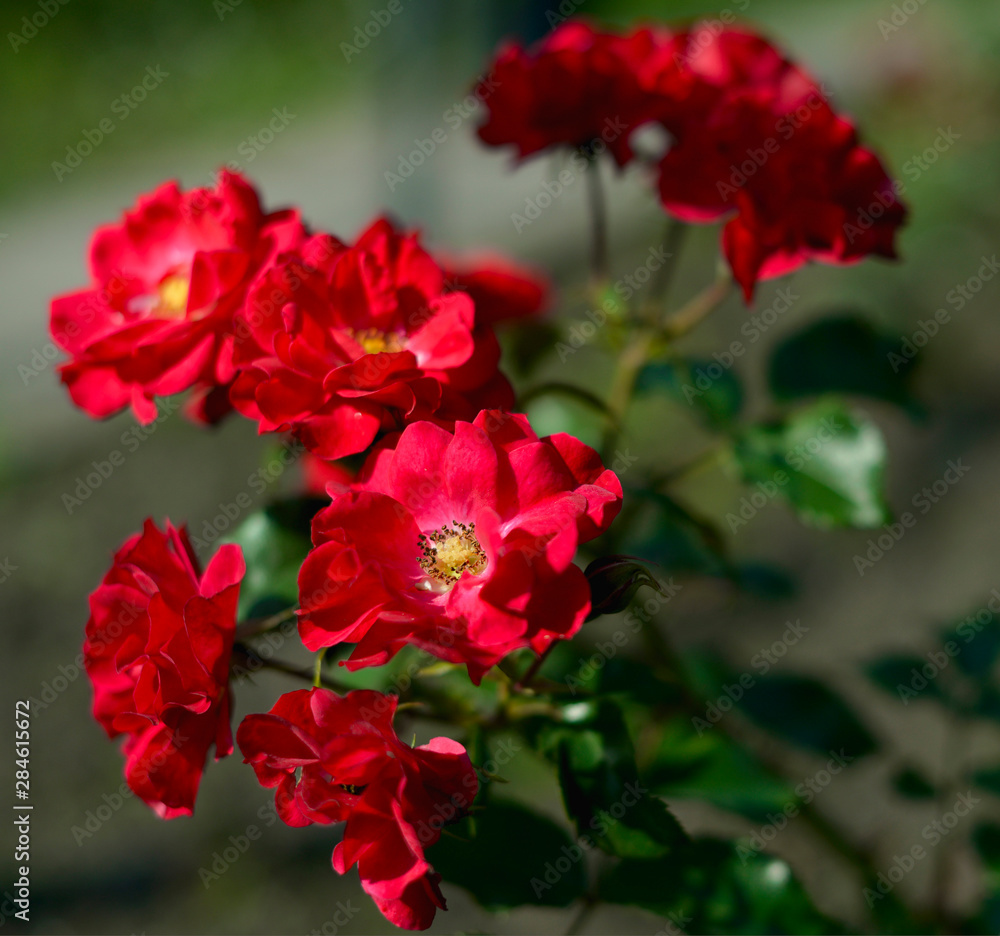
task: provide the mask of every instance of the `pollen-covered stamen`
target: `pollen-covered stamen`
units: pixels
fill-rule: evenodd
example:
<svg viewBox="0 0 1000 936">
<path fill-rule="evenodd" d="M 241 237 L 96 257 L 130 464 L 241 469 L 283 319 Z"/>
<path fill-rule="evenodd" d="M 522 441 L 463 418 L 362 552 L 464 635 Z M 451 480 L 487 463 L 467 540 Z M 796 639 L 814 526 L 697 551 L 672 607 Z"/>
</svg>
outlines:
<svg viewBox="0 0 1000 936">
<path fill-rule="evenodd" d="M 421 534 L 418 538 L 418 544 L 422 554 L 418 561 L 421 567 L 428 576 L 440 582 L 454 584 L 466 571 L 474 575 L 480 573 L 486 565 L 487 559 L 484 551 L 476 538 L 474 524 L 467 525 L 456 520 L 428 534 Z"/>
<path fill-rule="evenodd" d="M 188 277 L 173 274 L 164 278 L 158 286 L 158 300 L 152 311 L 152 315 L 159 318 L 181 319 L 186 316 L 190 283 Z"/>
<path fill-rule="evenodd" d="M 386 352 L 393 353 L 403 351 L 405 344 L 405 336 L 397 332 L 383 332 L 375 328 L 369 328 L 360 330 L 347 329 L 348 335 L 362 347 L 366 354 L 374 354 Z"/>
</svg>

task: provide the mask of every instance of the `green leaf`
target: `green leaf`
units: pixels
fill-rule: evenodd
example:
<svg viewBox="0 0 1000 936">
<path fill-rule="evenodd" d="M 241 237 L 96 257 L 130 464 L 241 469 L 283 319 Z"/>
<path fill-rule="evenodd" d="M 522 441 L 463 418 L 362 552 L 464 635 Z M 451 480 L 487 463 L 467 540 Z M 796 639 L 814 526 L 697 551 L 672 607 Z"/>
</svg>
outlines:
<svg viewBox="0 0 1000 936">
<path fill-rule="evenodd" d="M 953 656 L 959 668 L 968 675 L 980 681 L 988 680 L 1000 655 L 1000 624 L 995 613 L 989 611 L 988 607 L 983 607 L 943 631 L 941 638 L 942 646 L 946 647 L 952 641 L 956 647 L 949 648 L 949 655 Z M 984 621 L 982 611 L 986 611 L 990 614 Z"/>
<path fill-rule="evenodd" d="M 544 726 L 535 741 L 542 753 L 556 764 L 566 810 L 575 823 L 583 842 L 589 841 L 608 853 L 622 857 L 657 857 L 668 853 L 687 839 L 683 830 L 664 802 L 640 784 L 631 741 L 620 707 L 610 698 L 570 704 L 563 707 L 561 724 Z"/>
<path fill-rule="evenodd" d="M 977 771 L 972 774 L 971 778 L 974 783 L 996 796 L 1000 796 L 1000 767 L 994 767 Z"/>
<path fill-rule="evenodd" d="M 753 562 L 747 562 L 733 567 L 730 574 L 734 583 L 744 591 L 754 596 L 769 600 L 778 600 L 790 598 L 796 593 L 797 587 L 795 580 L 784 570 L 768 564 Z"/>
<path fill-rule="evenodd" d="M 915 768 L 907 767 L 895 774 L 892 780 L 893 786 L 900 795 L 908 799 L 925 800 L 936 797 L 938 790 Z"/>
<path fill-rule="evenodd" d="M 310 548 L 310 525 L 312 516 L 327 503 L 323 498 L 296 498 L 276 502 L 248 516 L 224 541 L 241 545 L 248 571 L 241 585 L 239 611 L 241 618 L 258 617 L 279 611 L 298 602 L 298 572 Z"/>
<path fill-rule="evenodd" d="M 915 359 L 907 359 L 900 355 L 899 337 L 878 333 L 868 321 L 856 315 L 847 314 L 829 318 L 814 323 L 782 342 L 773 353 L 769 368 L 769 384 L 776 397 L 787 400 L 835 392 L 860 395 L 892 402 L 916 415 L 923 411 L 908 388 Z"/>
<path fill-rule="evenodd" d="M 794 744 L 822 754 L 843 753 L 848 757 L 857 758 L 873 752 L 878 746 L 876 740 L 845 703 L 827 687 L 812 678 L 784 674 L 757 677 L 754 685 L 746 691 L 739 701 L 740 709 L 762 727 Z"/>
<path fill-rule="evenodd" d="M 991 933 L 1000 931 L 1000 825 L 993 823 L 982 823 L 973 831 L 972 840 L 984 867 L 987 896 L 977 916 L 963 931 L 974 933 Z"/>
<path fill-rule="evenodd" d="M 637 514 L 625 540 L 625 548 L 654 562 L 668 571 L 687 571 L 710 575 L 724 575 L 729 565 L 725 556 L 726 544 L 722 533 L 709 521 L 696 515 L 667 495 L 649 490 L 634 491 L 636 497 L 652 504 L 655 510 L 643 510 Z"/>
<path fill-rule="evenodd" d="M 798 802 L 792 784 L 771 774 L 751 753 L 738 745 L 722 731 L 712 728 L 697 730 L 688 716 L 676 716 L 665 723 L 659 744 L 650 762 L 643 771 L 643 782 L 647 783 L 658 793 L 671 798 L 697 799 L 707 801 L 722 809 L 738 813 L 755 821 L 765 821 L 770 813 L 782 812 L 786 804 Z"/>
<path fill-rule="evenodd" d="M 886 461 L 886 446 L 880 431 L 873 423 L 847 410 L 839 402 L 827 400 L 796 412 L 783 423 L 750 427 L 736 439 L 734 454 L 745 483 L 753 486 L 766 498 L 780 496 L 788 502 L 803 521 L 822 527 L 874 528 L 889 521 L 890 514 L 882 492 Z"/>
<path fill-rule="evenodd" d="M 974 830 L 972 838 L 977 851 L 984 864 L 996 882 L 1000 882 L 1000 825 L 992 823 L 982 823 Z"/>
<path fill-rule="evenodd" d="M 738 378 L 732 370 L 713 360 L 694 360 L 683 359 L 670 362 L 656 362 L 646 365 L 637 377 L 636 390 L 640 393 L 667 393 L 690 406 L 694 407 L 700 419 L 712 429 L 720 430 L 729 427 L 739 415 L 743 400 L 743 388 Z"/>
<path fill-rule="evenodd" d="M 940 688 L 935 680 L 927 680 L 920 670 L 928 663 L 925 658 L 897 655 L 887 655 L 867 664 L 865 668 L 868 677 L 880 688 L 907 703 L 913 699 L 908 693 L 916 693 L 918 697 L 941 699 L 942 695 Z"/>
<path fill-rule="evenodd" d="M 444 880 L 468 890 L 480 905 L 491 911 L 505 910 L 522 905 L 565 906 L 582 897 L 587 891 L 586 863 L 580 850 L 571 840 L 567 832 L 550 820 L 513 803 L 494 801 L 475 817 L 475 834 L 467 842 L 445 835 L 427 851 L 428 860 Z M 469 833 L 467 821 L 456 826 L 456 834 L 465 838 Z M 559 877 L 547 873 L 546 864 L 555 865 L 558 861 Z M 571 859 L 569 869 L 562 871 L 566 857 Z"/>
<path fill-rule="evenodd" d="M 819 912 L 783 860 L 756 852 L 745 846 L 713 839 L 701 839 L 659 860 L 626 860 L 619 863 L 601 882 L 599 896 L 603 901 L 637 906 L 670 919 L 679 929 L 692 934 L 769 934 L 774 933 L 827 934 L 844 932 L 843 927 Z"/>
</svg>

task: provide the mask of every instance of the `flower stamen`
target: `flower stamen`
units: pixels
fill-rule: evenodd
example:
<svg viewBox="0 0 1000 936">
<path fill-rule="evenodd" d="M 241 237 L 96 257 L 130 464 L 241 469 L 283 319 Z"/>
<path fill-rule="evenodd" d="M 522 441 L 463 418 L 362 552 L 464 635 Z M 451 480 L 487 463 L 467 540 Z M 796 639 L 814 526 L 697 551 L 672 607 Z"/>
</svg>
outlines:
<svg viewBox="0 0 1000 936">
<path fill-rule="evenodd" d="M 419 534 L 418 545 L 422 554 L 418 561 L 425 573 L 431 578 L 449 585 L 453 584 L 467 571 L 473 575 L 480 574 L 487 562 L 486 554 L 476 538 L 474 524 L 466 524 L 456 521 L 428 534 Z"/>
<path fill-rule="evenodd" d="M 360 330 L 346 329 L 349 336 L 362 347 L 366 354 L 393 353 L 403 351 L 405 344 L 405 336 L 397 332 L 383 332 L 375 328 L 369 328 Z"/>
</svg>

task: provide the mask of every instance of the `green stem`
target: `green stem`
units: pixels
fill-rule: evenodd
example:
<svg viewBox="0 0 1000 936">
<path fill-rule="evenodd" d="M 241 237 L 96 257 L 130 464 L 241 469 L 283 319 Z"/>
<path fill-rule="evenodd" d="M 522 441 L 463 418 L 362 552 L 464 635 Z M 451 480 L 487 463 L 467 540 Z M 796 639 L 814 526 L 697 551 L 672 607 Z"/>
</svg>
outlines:
<svg viewBox="0 0 1000 936">
<path fill-rule="evenodd" d="M 530 665 L 523 676 L 516 682 L 514 688 L 516 692 L 530 688 L 531 684 L 547 658 L 556 645 L 556 641 L 552 641 L 549 645 Z"/>
<path fill-rule="evenodd" d="M 585 899 L 580 909 L 573 918 L 569 926 L 566 931 L 565 936 L 578 936 L 582 931 L 584 925 L 598 903 L 597 899 L 589 895 Z"/>
<path fill-rule="evenodd" d="M 654 325 L 658 317 L 658 309 L 669 293 L 679 261 L 679 255 L 689 227 L 688 225 L 668 216 L 664 237 L 663 249 L 666 256 L 664 264 L 657 273 L 655 280 L 650 287 L 648 297 L 649 319 Z"/>
<path fill-rule="evenodd" d="M 715 281 L 695 296 L 664 322 L 662 328 L 662 333 L 667 340 L 674 341 L 688 334 L 722 303 L 732 289 L 732 280 L 727 271 L 720 274 Z"/>
<path fill-rule="evenodd" d="M 291 607 L 268 617 L 249 619 L 237 625 L 235 633 L 235 641 L 241 641 L 274 629 L 294 617 L 296 612 L 296 607 Z"/>
<path fill-rule="evenodd" d="M 241 644 L 235 644 L 233 650 L 233 659 L 245 666 L 252 665 L 257 668 L 274 670 L 294 677 L 315 685 L 315 672 L 308 668 L 298 667 L 293 664 L 271 658 L 265 659 L 259 656 L 251 649 Z M 351 688 L 328 678 L 322 678 L 318 687 L 331 689 L 340 693 L 348 692 Z"/>
<path fill-rule="evenodd" d="M 315 688 L 320 688 L 322 685 L 322 673 L 323 661 L 327 648 L 322 648 L 317 652 L 314 667 L 313 684 Z"/>
<path fill-rule="evenodd" d="M 653 330 L 646 328 L 640 328 L 633 334 L 632 338 L 619 356 L 608 397 L 607 408 L 613 420 L 605 433 L 602 448 L 606 463 L 612 456 L 622 433 L 622 429 L 638 376 L 646 364 L 656 336 Z"/>
<path fill-rule="evenodd" d="M 599 159 L 591 155 L 588 159 L 588 164 L 586 172 L 592 236 L 591 257 L 591 269 L 592 279 L 597 283 L 602 283 L 607 280 L 609 270 L 606 203 L 600 175 Z"/>
</svg>

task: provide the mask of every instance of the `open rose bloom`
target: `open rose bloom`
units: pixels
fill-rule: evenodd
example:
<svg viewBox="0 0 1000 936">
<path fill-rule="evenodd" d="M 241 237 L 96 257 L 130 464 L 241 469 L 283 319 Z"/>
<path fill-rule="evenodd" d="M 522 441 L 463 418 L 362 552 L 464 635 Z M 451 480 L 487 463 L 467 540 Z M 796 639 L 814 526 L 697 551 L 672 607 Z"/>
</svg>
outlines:
<svg viewBox="0 0 1000 936">
<path fill-rule="evenodd" d="M 509 383 L 496 369 L 500 349 L 487 323 L 477 325 L 475 304 L 463 291 L 446 291 L 445 273 L 411 234 L 403 234 L 384 219 L 375 222 L 350 249 L 331 236 L 316 235 L 296 254 L 287 254 L 253 287 L 239 325 L 248 338 L 237 343 L 236 360 L 241 369 L 231 395 L 240 412 L 258 421 L 260 431 L 292 431 L 317 455 L 331 460 L 367 449 L 379 433 L 422 418 L 447 422 L 473 416 L 484 406 L 508 406 L 513 400 Z"/>
<path fill-rule="evenodd" d="M 116 552 L 112 567 L 90 599 L 91 615 L 86 628 L 85 667 L 94 689 L 94 715 L 112 738 L 124 735 L 125 775 L 131 790 L 165 819 L 192 813 L 208 750 L 214 745 L 217 759 L 231 753 L 229 674 L 240 582 L 246 570 L 239 546 L 223 545 L 202 573 L 185 531 L 168 524 L 164 533 L 148 519 L 141 534 L 132 537 Z"/>
<path fill-rule="evenodd" d="M 363 887 L 389 921 L 404 928 L 422 930 L 430 925 L 438 908 L 446 909 L 436 875 L 424 856 L 424 849 L 437 841 L 445 824 L 465 815 L 478 790 L 478 777 L 463 746 L 441 736 L 420 747 L 409 747 L 398 738 L 392 725 L 397 698 L 366 690 L 353 691 L 342 697 L 327 689 L 293 691 L 282 696 L 268 714 L 248 715 L 237 730 L 240 748 L 264 787 L 276 787 L 276 805 L 279 816 L 290 826 L 346 822 L 342 840 L 333 851 L 333 867 L 341 875 L 356 864 Z"/>
<path fill-rule="evenodd" d="M 215 187 L 182 192 L 174 182 L 166 183 L 137 202 L 120 223 L 101 227 L 95 234 L 90 249 L 91 286 L 52 301 L 50 328 L 55 341 L 72 357 L 59 371 L 75 403 L 94 417 L 107 417 L 130 405 L 140 422 L 150 423 L 158 414 L 154 398 L 195 388 L 193 415 L 204 421 L 214 421 L 227 411 L 226 386 L 233 378 L 233 314 L 243 306 L 248 285 L 273 256 L 296 245 L 304 235 L 296 212 L 263 213 L 255 190 L 239 175 L 223 170 Z"/>
<path fill-rule="evenodd" d="M 539 440 L 523 415 L 482 412 L 472 423 L 458 422 L 453 433 L 427 422 L 414 424 L 373 452 L 352 489 L 331 486 L 332 503 L 314 518 L 313 548 L 300 573 L 300 634 L 311 651 L 346 641 L 358 644 L 346 665 L 352 668 L 382 664 L 407 643 L 422 647 L 442 659 L 466 664 L 474 681 L 511 651 L 526 646 L 541 654 L 554 639 L 570 637 L 580 628 L 590 608 L 589 588 L 583 573 L 573 562 L 578 546 L 604 532 L 621 508 L 622 487 L 591 448 L 563 433 Z"/>
<path fill-rule="evenodd" d="M 656 170 L 663 209 L 685 222 L 726 221 L 721 247 L 748 302 L 757 281 L 788 274 L 809 260 L 840 264 L 874 255 L 895 258 L 894 237 L 906 214 L 894 184 L 875 154 L 860 144 L 853 124 L 833 111 L 819 83 L 760 36 L 744 28 L 701 25 L 686 32 L 644 27 L 624 35 L 605 32 L 575 20 L 561 25 L 528 51 L 512 44 L 500 47 L 490 69 L 500 86 L 485 99 L 487 115 L 478 132 L 488 145 L 513 145 L 521 158 L 555 146 L 608 150 L 619 166 L 633 161 L 632 134 L 643 126 L 659 126 L 671 140 Z"/>
</svg>

